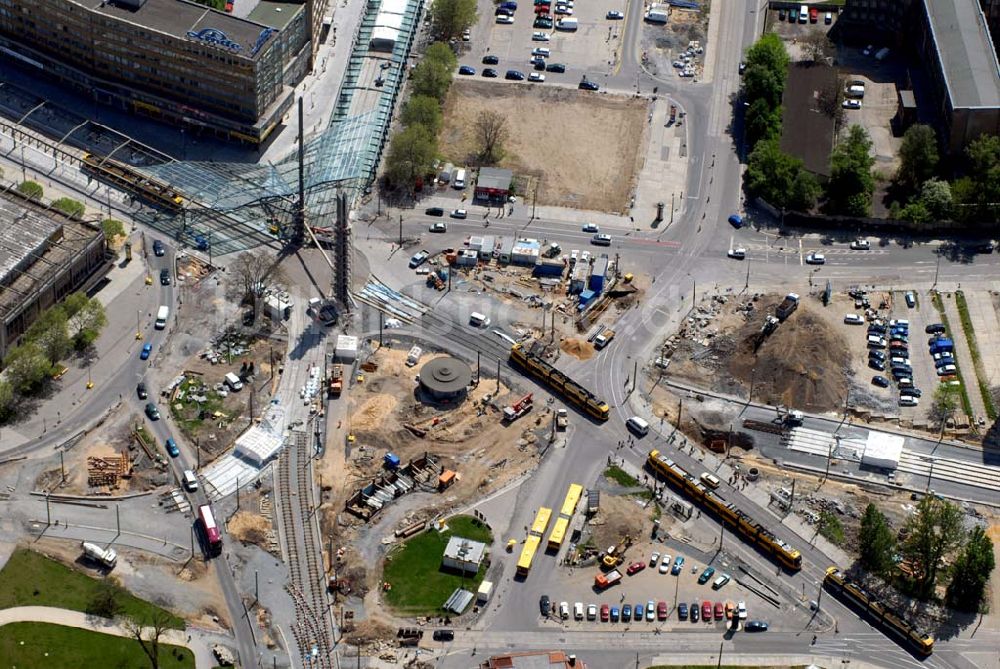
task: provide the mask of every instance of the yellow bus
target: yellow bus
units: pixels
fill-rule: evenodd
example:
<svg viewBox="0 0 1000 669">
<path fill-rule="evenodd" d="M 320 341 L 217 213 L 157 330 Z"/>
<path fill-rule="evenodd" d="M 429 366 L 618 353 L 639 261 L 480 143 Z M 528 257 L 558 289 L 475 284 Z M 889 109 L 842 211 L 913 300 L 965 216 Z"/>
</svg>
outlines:
<svg viewBox="0 0 1000 669">
<path fill-rule="evenodd" d="M 583 488 L 581 484 L 571 484 L 569 488 L 559 515 L 571 519 L 582 496 Z"/>
<path fill-rule="evenodd" d="M 540 539 L 545 533 L 548 527 L 552 513 L 552 509 L 544 507 L 539 509 L 539 510 L 531 527 L 530 535 L 536 536 Z"/>
<path fill-rule="evenodd" d="M 526 539 L 519 558 L 516 568 L 517 575 L 522 577 L 527 576 L 541 540 L 538 536 L 531 535 Z"/>
<path fill-rule="evenodd" d="M 558 551 L 560 548 L 564 540 L 568 529 L 569 519 L 560 516 L 556 521 L 548 540 L 547 548 L 551 551 Z"/>
</svg>

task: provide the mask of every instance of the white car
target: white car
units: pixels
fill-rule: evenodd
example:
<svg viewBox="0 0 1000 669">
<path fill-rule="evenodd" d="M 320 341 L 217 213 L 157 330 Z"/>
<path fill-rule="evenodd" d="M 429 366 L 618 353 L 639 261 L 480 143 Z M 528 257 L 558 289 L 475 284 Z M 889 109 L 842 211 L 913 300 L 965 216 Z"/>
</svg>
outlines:
<svg viewBox="0 0 1000 669">
<path fill-rule="evenodd" d="M 746 249 L 741 247 L 729 249 L 727 256 L 734 259 L 745 259 L 746 255 Z"/>
<path fill-rule="evenodd" d="M 812 251 L 806 256 L 805 261 L 807 264 L 820 265 L 825 264 L 825 255 L 818 252 Z"/>
<path fill-rule="evenodd" d="M 550 56 L 550 49 L 546 47 L 536 47 L 532 49 L 531 56 L 540 56 L 546 58 Z"/>
<path fill-rule="evenodd" d="M 582 231 L 586 233 L 599 233 L 599 225 L 592 223 L 585 223 L 582 228 Z"/>
<path fill-rule="evenodd" d="M 541 73 L 537 72 L 531 72 L 528 76 L 528 82 L 538 82 L 540 83 L 545 81 L 545 75 Z"/>
<path fill-rule="evenodd" d="M 747 617 L 747 610 L 745 602 L 742 600 L 740 600 L 737 605 L 737 614 L 739 619 L 744 621 Z"/>
<path fill-rule="evenodd" d="M 863 239 L 857 239 L 852 241 L 850 247 L 853 250 L 870 250 L 870 241 Z"/>
<path fill-rule="evenodd" d="M 597 616 L 597 606 L 594 604 L 589 604 L 587 608 L 586 618 L 591 621 L 596 620 Z"/>
<path fill-rule="evenodd" d="M 862 108 L 862 104 L 861 100 L 853 99 L 847 99 L 842 102 L 842 107 L 846 109 L 858 110 Z"/>
<path fill-rule="evenodd" d="M 569 610 L 568 603 L 565 601 L 559 603 L 559 614 L 561 619 L 568 619 L 569 615 Z"/>
<path fill-rule="evenodd" d="M 447 227 L 446 223 L 442 222 L 435 222 L 429 227 L 430 232 L 435 233 L 442 233 L 447 232 Z"/>
<path fill-rule="evenodd" d="M 652 567 L 656 567 L 658 561 L 660 557 L 660 552 L 653 552 L 650 557 L 649 566 Z"/>
<path fill-rule="evenodd" d="M 554 13 L 555 15 L 569 16 L 573 15 L 573 8 L 561 4 L 556 6 Z"/>
<path fill-rule="evenodd" d="M 917 397 L 910 395 L 900 395 L 899 401 L 899 405 L 905 407 L 911 407 L 919 405 L 919 400 Z"/>
<path fill-rule="evenodd" d="M 536 31 L 532 33 L 532 41 L 545 42 L 550 41 L 550 36 L 548 33 Z"/>
<path fill-rule="evenodd" d="M 495 18 L 495 24 L 510 25 L 514 24 L 514 17 L 507 15 L 500 15 Z"/>
<path fill-rule="evenodd" d="M 624 19 L 624 13 L 620 11 L 608 11 L 606 15 L 606 20 L 620 20 Z"/>
<path fill-rule="evenodd" d="M 467 210 L 463 209 L 455 209 L 450 212 L 450 217 L 457 219 L 467 219 Z"/>
<path fill-rule="evenodd" d="M 612 238 L 609 234 L 599 233 L 592 236 L 591 243 L 595 245 L 610 246 L 612 242 Z"/>
<path fill-rule="evenodd" d="M 669 572 L 672 565 L 672 558 L 670 554 L 664 554 L 661 559 L 661 561 L 658 569 L 661 574 L 665 574 Z"/>
<path fill-rule="evenodd" d="M 462 40 L 467 42 L 471 40 L 471 31 L 470 29 L 466 29 L 463 33 L 462 38 Z"/>
<path fill-rule="evenodd" d="M 655 620 L 656 614 L 656 602 L 653 600 L 648 600 L 646 607 L 646 621 L 651 622 Z"/>
</svg>

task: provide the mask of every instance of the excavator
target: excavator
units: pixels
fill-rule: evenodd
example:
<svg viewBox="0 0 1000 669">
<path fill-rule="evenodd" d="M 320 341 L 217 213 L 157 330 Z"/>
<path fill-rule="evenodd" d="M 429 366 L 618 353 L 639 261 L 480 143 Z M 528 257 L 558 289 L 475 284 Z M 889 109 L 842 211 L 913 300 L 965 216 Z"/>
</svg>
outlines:
<svg viewBox="0 0 1000 669">
<path fill-rule="evenodd" d="M 605 568 L 610 569 L 616 567 L 621 564 L 624 560 L 625 553 L 634 541 L 630 535 L 625 535 L 616 546 L 609 547 L 602 559 L 602 564 Z"/>
</svg>

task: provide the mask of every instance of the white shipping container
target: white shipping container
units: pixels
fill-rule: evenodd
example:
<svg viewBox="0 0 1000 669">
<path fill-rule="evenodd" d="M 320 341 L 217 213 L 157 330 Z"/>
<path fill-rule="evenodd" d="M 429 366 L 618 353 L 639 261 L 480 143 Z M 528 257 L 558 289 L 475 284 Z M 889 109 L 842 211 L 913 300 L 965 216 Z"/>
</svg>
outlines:
<svg viewBox="0 0 1000 669">
<path fill-rule="evenodd" d="M 352 362 L 357 358 L 358 350 L 358 338 L 354 336 L 342 335 L 338 335 L 335 351 L 335 355 L 338 360 L 345 362 Z"/>
</svg>

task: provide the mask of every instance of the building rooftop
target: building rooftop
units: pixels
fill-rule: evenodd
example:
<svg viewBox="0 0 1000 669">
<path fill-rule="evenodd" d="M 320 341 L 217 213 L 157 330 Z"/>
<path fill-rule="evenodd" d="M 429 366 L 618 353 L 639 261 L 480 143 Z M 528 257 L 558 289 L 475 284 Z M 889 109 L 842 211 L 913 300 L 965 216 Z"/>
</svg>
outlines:
<svg viewBox="0 0 1000 669">
<path fill-rule="evenodd" d="M 17 270 L 24 271 L 28 265 L 33 264 L 38 255 L 44 251 L 45 242 L 61 227 L 61 221 L 50 219 L 22 206 L 16 199 L 0 198 L 0 285 L 7 285 L 11 274 Z"/>
<path fill-rule="evenodd" d="M 586 665 L 578 660 L 575 665 L 571 665 L 568 657 L 564 651 L 534 651 L 493 656 L 481 665 L 482 669 L 568 669 L 573 666 L 577 669 L 586 669 Z"/>
<path fill-rule="evenodd" d="M 275 34 L 275 29 L 211 9 L 205 6 L 183 0 L 100 0 L 76 0 L 82 5 L 95 12 L 172 36 L 216 45 L 220 48 L 242 57 L 253 59 L 261 49 Z"/>
<path fill-rule="evenodd" d="M 469 563 L 478 564 L 482 562 L 486 547 L 485 543 L 476 541 L 458 536 L 452 536 L 449 540 L 444 552 L 444 557 L 454 560 Z"/>
<path fill-rule="evenodd" d="M 287 26 L 299 11 L 303 11 L 305 5 L 301 3 L 285 2 L 279 2 L 271 0 L 260 0 L 254 9 L 248 14 L 247 20 L 281 30 Z"/>
<path fill-rule="evenodd" d="M 510 169 L 487 168 L 481 168 L 477 181 L 477 187 L 480 188 L 505 191 L 509 189 L 513 177 L 513 173 Z"/>
<path fill-rule="evenodd" d="M 984 15 L 977 0 L 923 0 L 953 108 L 993 107 L 1000 106 L 1000 67 Z"/>
</svg>

